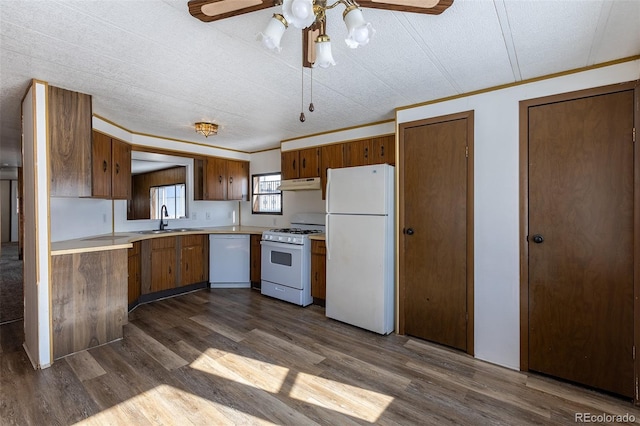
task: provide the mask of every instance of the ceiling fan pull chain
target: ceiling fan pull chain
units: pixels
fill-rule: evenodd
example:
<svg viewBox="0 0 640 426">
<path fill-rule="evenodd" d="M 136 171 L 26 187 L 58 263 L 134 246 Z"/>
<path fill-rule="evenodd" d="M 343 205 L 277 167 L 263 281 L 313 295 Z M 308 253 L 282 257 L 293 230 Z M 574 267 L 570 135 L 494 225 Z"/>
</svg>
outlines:
<svg viewBox="0 0 640 426">
<path fill-rule="evenodd" d="M 304 109 L 304 66 L 301 66 L 301 113 L 299 118 L 300 122 L 304 122 L 306 119 L 303 109 Z"/>
<path fill-rule="evenodd" d="M 311 73 L 310 94 L 310 98 L 309 111 L 312 112 L 313 112 L 315 108 L 313 102 L 313 68 L 311 68 Z"/>
</svg>

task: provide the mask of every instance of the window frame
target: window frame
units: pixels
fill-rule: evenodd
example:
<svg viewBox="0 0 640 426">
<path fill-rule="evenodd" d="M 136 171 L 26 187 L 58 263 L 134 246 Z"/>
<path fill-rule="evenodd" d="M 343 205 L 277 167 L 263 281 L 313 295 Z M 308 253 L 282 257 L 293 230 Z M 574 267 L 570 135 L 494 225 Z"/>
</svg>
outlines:
<svg viewBox="0 0 640 426">
<path fill-rule="evenodd" d="M 283 215 L 284 203 L 283 191 L 278 191 L 274 193 L 268 192 L 263 193 L 259 192 L 258 193 L 254 192 L 255 187 L 254 183 L 255 179 L 265 176 L 273 176 L 278 175 L 280 178 L 280 183 L 282 180 L 282 172 L 278 171 L 279 172 L 272 172 L 252 174 L 251 177 L 251 201 L 252 214 L 263 215 Z M 262 195 L 278 195 L 280 198 L 280 212 L 264 211 L 258 211 L 254 210 L 255 202 L 255 197 L 258 197 Z"/>
<path fill-rule="evenodd" d="M 158 204 L 155 213 L 153 207 L 154 201 L 154 197 L 152 194 L 154 190 L 159 191 L 163 189 L 163 188 L 174 187 L 175 196 L 173 197 L 174 201 L 173 212 L 175 212 L 175 215 L 171 215 L 166 218 L 162 217 L 161 219 L 183 219 L 187 217 L 186 209 L 187 207 L 187 200 L 186 183 L 176 183 L 172 184 L 154 185 L 149 187 L 149 198 L 150 218 L 153 220 L 157 220 L 161 218 L 155 216 L 159 216 L 162 204 Z M 183 216 L 177 216 L 178 208 L 178 201 L 180 198 L 184 198 L 184 204 L 183 208 L 184 214 Z M 178 189 L 179 185 L 183 187 L 181 192 L 182 192 L 183 197 L 178 197 Z"/>
</svg>

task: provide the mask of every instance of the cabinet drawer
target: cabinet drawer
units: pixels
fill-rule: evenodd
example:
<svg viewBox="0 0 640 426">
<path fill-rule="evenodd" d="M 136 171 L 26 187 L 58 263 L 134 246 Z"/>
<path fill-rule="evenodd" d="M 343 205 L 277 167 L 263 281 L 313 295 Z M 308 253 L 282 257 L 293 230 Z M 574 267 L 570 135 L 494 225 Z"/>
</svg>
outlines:
<svg viewBox="0 0 640 426">
<path fill-rule="evenodd" d="M 159 249 L 170 248 L 174 248 L 176 244 L 176 237 L 164 237 L 160 238 L 155 238 L 151 240 L 151 246 L 152 250 Z"/>
<path fill-rule="evenodd" d="M 205 235 L 201 235 L 199 234 L 197 235 L 185 235 L 181 237 L 181 241 L 182 247 L 201 246 L 205 245 Z"/>
<path fill-rule="evenodd" d="M 315 254 L 319 254 L 322 255 L 326 254 L 326 246 L 325 241 L 319 240 L 312 240 L 311 243 L 311 252 Z"/>
</svg>

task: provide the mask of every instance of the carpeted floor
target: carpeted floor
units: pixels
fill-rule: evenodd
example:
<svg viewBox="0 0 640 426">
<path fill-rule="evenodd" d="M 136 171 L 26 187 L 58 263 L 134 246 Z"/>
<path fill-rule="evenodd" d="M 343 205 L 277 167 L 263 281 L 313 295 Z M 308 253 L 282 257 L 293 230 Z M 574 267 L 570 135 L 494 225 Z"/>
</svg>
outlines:
<svg viewBox="0 0 640 426">
<path fill-rule="evenodd" d="M 18 257 L 18 243 L 3 243 L 1 248 L 0 263 L 0 324 L 13 321 L 18 320 L 23 318 L 24 303 L 23 298 L 23 263 Z"/>
</svg>

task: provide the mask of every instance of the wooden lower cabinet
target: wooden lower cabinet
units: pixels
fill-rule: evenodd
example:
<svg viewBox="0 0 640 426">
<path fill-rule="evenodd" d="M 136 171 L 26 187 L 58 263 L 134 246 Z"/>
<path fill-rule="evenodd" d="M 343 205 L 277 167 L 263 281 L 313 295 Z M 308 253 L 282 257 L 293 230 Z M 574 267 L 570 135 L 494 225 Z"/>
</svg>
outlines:
<svg viewBox="0 0 640 426">
<path fill-rule="evenodd" d="M 186 235 L 179 237 L 175 237 L 180 239 L 180 254 L 179 261 L 180 269 L 179 286 L 184 286 L 202 282 L 207 280 L 208 263 L 206 254 L 207 252 L 207 235 Z"/>
<path fill-rule="evenodd" d="M 151 248 L 150 271 L 149 275 L 151 280 L 150 287 L 150 292 L 154 292 L 171 289 L 176 287 L 176 237 L 164 237 L 151 239 Z"/>
<path fill-rule="evenodd" d="M 53 358 L 57 359 L 70 354 L 116 340 L 123 337 L 123 327 L 127 322 L 127 249 L 111 250 L 51 256 L 52 338 Z"/>
<path fill-rule="evenodd" d="M 326 298 L 326 248 L 325 241 L 321 240 L 311 240 L 311 293 L 315 303 L 323 304 Z"/>
<path fill-rule="evenodd" d="M 139 303 L 149 302 L 158 298 L 176 295 L 182 292 L 198 288 L 208 282 L 209 271 L 208 256 L 209 250 L 207 234 L 192 234 L 188 235 L 158 237 L 134 243 L 133 248 L 129 249 L 129 308 L 131 309 Z"/>
<path fill-rule="evenodd" d="M 260 243 L 261 239 L 261 235 L 250 235 L 250 275 L 251 287 L 255 289 L 261 289 L 261 247 Z"/>
<path fill-rule="evenodd" d="M 133 247 L 128 249 L 128 304 L 131 305 L 136 303 L 141 293 L 141 259 L 140 250 L 141 242 L 134 242 Z"/>
</svg>

